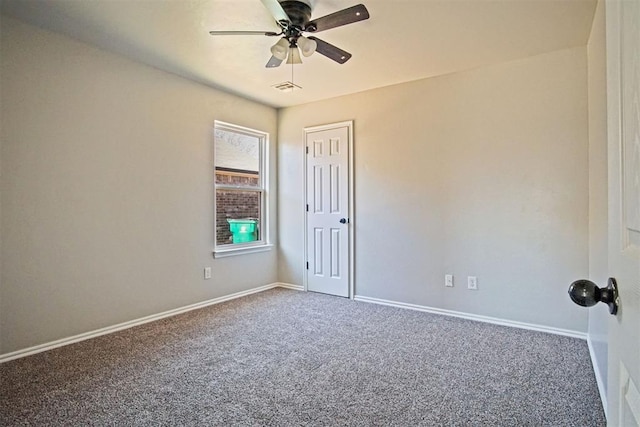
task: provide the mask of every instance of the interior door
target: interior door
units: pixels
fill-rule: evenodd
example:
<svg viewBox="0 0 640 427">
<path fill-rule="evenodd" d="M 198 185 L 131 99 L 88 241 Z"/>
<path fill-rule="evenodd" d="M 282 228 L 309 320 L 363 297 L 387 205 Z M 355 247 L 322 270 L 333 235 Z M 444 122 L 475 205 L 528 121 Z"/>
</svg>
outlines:
<svg viewBox="0 0 640 427">
<path fill-rule="evenodd" d="M 640 426 L 640 316 L 640 1 L 614 0 L 606 2 L 607 35 L 607 96 L 609 144 L 609 265 L 610 275 L 616 278 L 619 286 L 620 306 L 617 316 L 609 318 L 608 424 L 612 426 Z"/>
<path fill-rule="evenodd" d="M 306 276 L 307 290 L 345 297 L 350 297 L 350 233 L 351 221 L 350 214 L 349 158 L 351 146 L 351 123 L 338 124 L 305 129 L 306 155 L 306 230 L 307 272 Z"/>
</svg>

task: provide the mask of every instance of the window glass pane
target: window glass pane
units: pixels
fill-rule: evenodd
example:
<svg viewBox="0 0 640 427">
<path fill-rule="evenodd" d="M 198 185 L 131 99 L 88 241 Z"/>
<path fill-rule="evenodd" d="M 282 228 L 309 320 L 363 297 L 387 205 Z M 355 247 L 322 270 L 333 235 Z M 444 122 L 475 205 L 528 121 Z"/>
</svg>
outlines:
<svg viewBox="0 0 640 427">
<path fill-rule="evenodd" d="M 243 134 L 220 129 L 215 129 L 215 164 L 216 184 L 239 186 L 260 187 L 260 138 Z"/>
<path fill-rule="evenodd" d="M 217 122 L 214 128 L 214 156 L 216 196 L 216 247 L 224 251 L 224 246 L 245 244 L 266 245 L 266 221 L 264 217 L 265 193 L 264 158 L 268 135 L 262 132 L 229 124 Z"/>
<path fill-rule="evenodd" d="M 262 191 L 256 191 L 219 190 L 216 193 L 216 241 L 218 245 L 246 243 L 261 239 L 260 224 L 260 211 L 262 199 Z"/>
</svg>

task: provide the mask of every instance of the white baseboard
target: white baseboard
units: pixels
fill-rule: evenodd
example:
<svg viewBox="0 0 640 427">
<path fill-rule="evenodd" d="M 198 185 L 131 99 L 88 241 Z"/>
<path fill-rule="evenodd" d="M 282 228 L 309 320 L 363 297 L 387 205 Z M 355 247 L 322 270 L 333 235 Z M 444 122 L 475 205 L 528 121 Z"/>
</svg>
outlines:
<svg viewBox="0 0 640 427">
<path fill-rule="evenodd" d="M 190 311 L 279 287 L 300 291 L 304 290 L 304 286 L 278 282 L 270 284 L 225 296 L 220 297 L 194 304 L 156 314 L 73 336 L 0 355 L 0 363 L 28 356 L 89 339 L 126 329 Z M 355 295 L 354 300 L 444 315 L 457 317 L 489 323 L 561 335 L 583 339 L 587 339 L 587 333 L 501 319 L 411 304 Z"/>
<path fill-rule="evenodd" d="M 304 291 L 304 286 L 300 285 L 291 284 L 287 283 L 279 282 L 274 284 L 275 286 L 288 289 L 300 291 Z"/>
<path fill-rule="evenodd" d="M 301 286 L 283 283 L 273 283 L 271 284 L 262 286 L 201 302 L 156 314 L 125 322 L 111 326 L 65 338 L 8 353 L 0 355 L 0 363 L 1 363 L 54 349 L 60 347 L 119 331 L 151 322 L 220 303 L 279 287 L 296 290 L 303 290 Z"/>
<path fill-rule="evenodd" d="M 596 358 L 592 342 L 590 336 L 587 336 L 587 342 L 589 350 L 591 360 L 598 388 L 605 415 L 605 418 L 608 418 L 608 411 L 606 389 Z"/>
<path fill-rule="evenodd" d="M 587 334 L 582 332 L 552 327 L 509 320 L 448 310 L 425 306 L 386 300 L 355 295 L 354 301 L 359 301 L 384 305 L 437 314 L 467 319 L 487 323 L 536 331 L 577 338 L 587 340 Z"/>
</svg>

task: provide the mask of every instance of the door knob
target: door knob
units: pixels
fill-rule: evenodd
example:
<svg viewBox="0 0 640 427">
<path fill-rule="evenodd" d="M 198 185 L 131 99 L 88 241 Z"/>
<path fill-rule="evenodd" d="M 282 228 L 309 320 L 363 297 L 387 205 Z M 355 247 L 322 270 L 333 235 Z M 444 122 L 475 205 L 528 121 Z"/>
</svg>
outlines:
<svg viewBox="0 0 640 427">
<path fill-rule="evenodd" d="M 344 218 L 342 218 L 338 221 L 342 224 L 344 224 L 348 223 L 348 219 Z"/>
<path fill-rule="evenodd" d="M 603 302 L 609 306 L 609 310 L 612 315 L 616 315 L 619 302 L 619 297 L 617 285 L 615 278 L 609 278 L 607 287 L 599 288 L 596 284 L 591 281 L 583 279 L 573 282 L 570 286 L 568 292 L 570 297 L 573 302 L 581 306 L 588 307 L 595 305 L 599 302 Z"/>
</svg>

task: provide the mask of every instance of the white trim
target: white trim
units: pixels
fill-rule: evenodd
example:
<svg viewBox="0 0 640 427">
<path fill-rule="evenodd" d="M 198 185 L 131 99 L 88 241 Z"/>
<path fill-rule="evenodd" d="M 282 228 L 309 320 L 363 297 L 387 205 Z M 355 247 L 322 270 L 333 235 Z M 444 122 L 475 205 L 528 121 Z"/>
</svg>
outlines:
<svg viewBox="0 0 640 427">
<path fill-rule="evenodd" d="M 577 338 L 587 340 L 587 333 L 576 331 L 552 327 L 521 322 L 491 317 L 454 311 L 413 304 L 399 302 L 355 295 L 354 300 L 363 302 L 372 303 L 407 309 L 443 315 L 499 325 L 548 333 L 553 334 Z"/>
<path fill-rule="evenodd" d="M 213 151 L 212 166 L 215 177 L 215 133 L 216 129 L 220 129 L 232 133 L 242 134 L 259 139 L 259 177 L 260 187 L 250 188 L 246 188 L 237 186 L 219 185 L 214 180 L 213 184 L 214 196 L 213 210 L 214 240 L 213 239 L 214 249 L 213 254 L 215 258 L 219 258 L 269 250 L 272 245 L 271 241 L 269 224 L 270 222 L 270 203 L 269 205 L 270 183 L 270 134 L 266 132 L 241 126 L 226 122 L 215 120 L 213 130 Z M 219 245 L 217 241 L 217 190 L 235 190 L 261 192 L 260 216 L 259 220 L 260 232 L 260 239 L 256 241 L 254 245 L 263 249 L 257 249 L 244 247 L 236 249 L 233 244 L 225 244 Z"/>
<path fill-rule="evenodd" d="M 302 151 L 303 179 L 302 207 L 303 223 L 303 262 L 302 266 L 303 270 L 302 284 L 304 292 L 308 291 L 308 247 L 308 238 L 307 203 L 308 183 L 307 176 L 308 164 L 307 166 L 308 157 L 307 153 L 308 147 L 306 139 L 307 130 L 303 128 L 302 137 Z"/>
<path fill-rule="evenodd" d="M 252 253 L 264 252 L 272 250 L 274 244 L 258 244 L 260 245 L 238 247 L 234 247 L 223 249 L 218 249 L 215 251 L 213 253 L 214 258 L 222 258 L 239 255 L 245 254 Z"/>
<path fill-rule="evenodd" d="M 201 302 L 122 323 L 58 340 L 0 355 L 0 363 L 1 363 L 39 353 L 100 336 L 119 331 L 183 313 L 261 292 L 279 287 L 299 291 L 305 291 L 304 286 L 280 282 L 270 284 Z M 587 339 L 587 334 L 575 331 L 513 321 L 435 308 L 355 295 L 354 300 L 363 302 L 372 303 L 444 315 L 512 327 L 550 333 L 583 339 Z M 596 372 L 596 379 L 602 380 Z M 598 381 L 599 390 L 602 385 Z M 596 366 L 594 362 L 594 370 Z"/>
<path fill-rule="evenodd" d="M 308 291 L 308 271 L 306 267 L 308 259 L 308 241 L 307 236 L 308 220 L 306 208 L 308 203 L 307 196 L 307 170 L 308 166 L 307 143 L 307 133 L 346 127 L 348 131 L 348 201 L 349 205 L 348 209 L 349 221 L 348 233 L 349 239 L 348 259 L 349 271 L 348 298 L 353 300 L 355 296 L 355 187 L 354 178 L 355 174 L 354 161 L 354 120 L 307 127 L 303 128 L 303 192 L 304 196 L 302 209 L 303 213 L 304 234 L 303 239 L 304 248 L 303 281 L 303 290 Z"/>
<path fill-rule="evenodd" d="M 607 398 L 605 384 L 602 377 L 600 370 L 598 366 L 596 357 L 591 338 L 588 334 L 587 336 L 587 342 L 589 350 L 590 357 L 594 372 L 599 393 L 605 414 L 605 418 L 608 418 L 608 411 Z"/>
<path fill-rule="evenodd" d="M 0 364 L 12 360 L 51 350 L 60 347 L 105 335 L 176 315 L 217 304 L 275 288 L 279 287 L 297 290 L 304 289 L 300 286 L 277 282 L 266 285 L 197 303 L 156 314 L 151 315 L 84 333 L 31 347 L 0 355 Z"/>
<path fill-rule="evenodd" d="M 279 287 L 293 290 L 300 291 L 304 291 L 304 286 L 300 285 L 290 284 L 289 283 L 277 282 L 279 283 L 275 283 L 276 287 Z"/>
<path fill-rule="evenodd" d="M 354 129 L 354 121 L 352 120 L 347 122 L 349 135 L 349 171 L 349 183 L 348 187 L 349 197 L 349 205 L 348 209 L 349 213 L 349 269 L 349 297 L 353 300 L 355 296 L 355 222 L 355 165 L 354 154 L 355 150 Z"/>
</svg>

